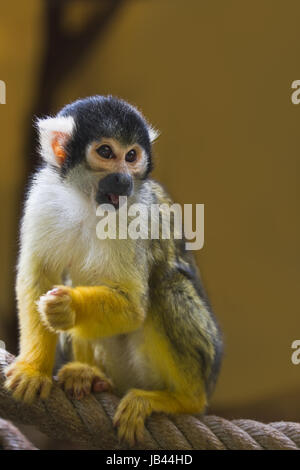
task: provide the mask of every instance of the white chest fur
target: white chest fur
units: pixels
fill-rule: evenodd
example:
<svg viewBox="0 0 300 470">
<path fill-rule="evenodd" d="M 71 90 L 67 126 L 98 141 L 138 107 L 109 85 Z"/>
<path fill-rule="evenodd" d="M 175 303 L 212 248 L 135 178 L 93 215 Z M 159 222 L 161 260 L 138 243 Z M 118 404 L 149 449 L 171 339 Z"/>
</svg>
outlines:
<svg viewBox="0 0 300 470">
<path fill-rule="evenodd" d="M 147 276 L 145 268 L 149 254 L 148 240 L 133 240 L 129 238 L 124 240 L 112 239 L 101 240 L 97 236 L 96 228 L 99 220 L 96 214 L 96 204 L 93 199 L 68 186 L 61 183 L 59 176 L 45 167 L 38 175 L 29 195 L 22 227 L 22 257 L 34 250 L 37 256 L 50 266 L 59 277 L 67 270 L 73 285 L 101 285 L 101 279 L 109 279 L 115 282 L 125 282 L 132 278 Z M 144 331 L 142 327 L 137 331 L 125 335 L 115 336 L 99 340 L 105 351 L 107 371 L 114 381 L 118 391 L 122 394 L 130 387 L 160 388 L 161 384 L 160 379 L 149 368 L 149 362 L 139 350 L 139 345 L 143 338 Z M 56 282 L 60 283 L 62 279 L 58 278 Z"/>
<path fill-rule="evenodd" d="M 22 233 L 23 245 L 29 244 L 34 245 L 35 252 L 56 272 L 60 274 L 67 269 L 70 273 L 74 285 L 96 285 L 100 283 L 102 278 L 111 279 L 117 283 L 134 275 L 141 265 L 142 258 L 147 255 L 147 241 L 136 241 L 129 238 L 124 240 L 112 239 L 101 240 L 97 236 L 96 229 L 99 219 L 96 214 L 97 207 L 93 195 L 86 195 L 68 185 L 62 184 L 57 174 L 45 167 L 37 176 L 36 181 L 33 185 L 27 202 Z"/>
</svg>

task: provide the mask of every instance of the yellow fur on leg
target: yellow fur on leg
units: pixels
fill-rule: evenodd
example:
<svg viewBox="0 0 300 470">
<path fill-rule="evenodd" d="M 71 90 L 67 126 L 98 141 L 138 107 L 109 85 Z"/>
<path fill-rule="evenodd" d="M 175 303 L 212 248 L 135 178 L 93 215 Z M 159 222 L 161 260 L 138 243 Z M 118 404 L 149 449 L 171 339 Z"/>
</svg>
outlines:
<svg viewBox="0 0 300 470">
<path fill-rule="evenodd" d="M 81 399 L 85 396 L 91 393 L 91 391 L 99 392 L 112 390 L 112 384 L 111 382 L 98 367 L 78 362 L 71 362 L 61 368 L 58 374 L 58 380 L 61 386 L 68 395 L 76 399 Z"/>
<path fill-rule="evenodd" d="M 31 404 L 38 395 L 43 399 L 47 398 L 50 392 L 52 383 L 52 375 L 57 337 L 54 333 L 49 331 L 40 321 L 40 317 L 35 303 L 42 293 L 46 291 L 49 287 L 49 281 L 39 273 L 39 279 L 36 275 L 31 277 L 28 275 L 26 279 L 19 277 L 17 285 L 17 291 L 20 325 L 20 354 L 16 359 L 5 371 L 6 377 L 5 387 L 12 392 L 15 399 L 24 401 Z M 28 287 L 32 285 L 36 286 L 34 288 Z"/>
<path fill-rule="evenodd" d="M 74 361 L 84 363 L 91 365 L 98 365 L 95 359 L 95 352 L 94 347 L 91 342 L 88 341 L 77 336 L 73 336 L 72 339 L 72 349 Z"/>
<path fill-rule="evenodd" d="M 194 398 L 173 392 L 165 391 L 149 391 L 137 389 L 131 389 L 121 401 L 117 409 L 114 419 L 114 425 L 118 427 L 118 434 L 120 441 L 123 441 L 132 446 L 143 441 L 144 433 L 144 423 L 146 418 L 153 412 L 178 413 L 200 413 L 205 410 L 206 402 L 206 398 L 204 392 L 200 397 Z"/>
</svg>

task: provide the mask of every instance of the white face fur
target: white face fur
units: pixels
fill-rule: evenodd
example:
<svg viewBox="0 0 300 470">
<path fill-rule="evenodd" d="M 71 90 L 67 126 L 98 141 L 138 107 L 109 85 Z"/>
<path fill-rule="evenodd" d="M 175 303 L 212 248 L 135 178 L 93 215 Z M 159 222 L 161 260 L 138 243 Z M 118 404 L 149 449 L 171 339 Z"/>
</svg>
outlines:
<svg viewBox="0 0 300 470">
<path fill-rule="evenodd" d="M 42 158 L 49 164 L 59 167 L 62 163 L 58 157 L 56 151 L 61 143 L 61 148 L 76 130 L 76 125 L 72 116 L 66 117 L 51 117 L 37 120 L 37 126 L 39 131 L 40 145 L 40 153 Z M 145 157 L 141 148 L 136 144 L 126 149 L 122 149 L 121 145 L 113 139 L 109 138 L 103 143 L 111 146 L 118 157 L 122 155 L 122 150 L 125 150 L 125 155 L 133 146 L 136 150 L 139 158 L 137 160 L 138 165 L 135 164 L 138 170 L 140 165 L 144 163 L 143 161 Z M 97 162 L 94 150 L 101 145 L 101 142 L 91 142 L 87 149 L 87 153 L 86 157 L 92 168 L 94 165 L 97 169 Z M 158 138 L 159 132 L 149 125 L 148 129 L 150 141 L 152 143 Z"/>
</svg>

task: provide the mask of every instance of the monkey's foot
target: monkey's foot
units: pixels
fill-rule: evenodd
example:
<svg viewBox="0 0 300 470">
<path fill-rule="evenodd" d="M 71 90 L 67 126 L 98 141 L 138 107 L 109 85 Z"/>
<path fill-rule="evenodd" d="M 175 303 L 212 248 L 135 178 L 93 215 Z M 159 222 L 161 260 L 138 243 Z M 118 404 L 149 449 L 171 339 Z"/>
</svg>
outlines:
<svg viewBox="0 0 300 470">
<path fill-rule="evenodd" d="M 118 436 L 120 441 L 126 443 L 131 447 L 138 443 L 142 443 L 144 438 L 144 422 L 147 416 L 151 415 L 152 409 L 148 399 L 142 396 L 133 389 L 127 393 L 125 397 L 121 401 L 118 407 L 113 420 L 114 426 L 118 427 Z"/>
<path fill-rule="evenodd" d="M 51 377 L 42 373 L 32 365 L 23 360 L 17 360 L 8 367 L 6 368 L 5 373 L 7 378 L 5 382 L 5 388 L 12 392 L 13 397 L 18 400 L 21 400 L 27 403 L 31 403 L 38 397 L 45 399 L 49 396 L 52 384 Z"/>
<path fill-rule="evenodd" d="M 42 321 L 51 330 L 56 332 L 69 330 L 75 325 L 75 313 L 71 306 L 71 288 L 66 286 L 58 286 L 47 292 L 45 295 L 41 296 L 37 303 L 38 310 L 41 316 Z"/>
<path fill-rule="evenodd" d="M 61 386 L 68 395 L 76 399 L 81 399 L 92 392 L 98 392 L 111 391 L 113 387 L 111 382 L 102 372 L 98 367 L 78 362 L 71 362 L 61 368 L 58 373 L 58 380 Z"/>
</svg>

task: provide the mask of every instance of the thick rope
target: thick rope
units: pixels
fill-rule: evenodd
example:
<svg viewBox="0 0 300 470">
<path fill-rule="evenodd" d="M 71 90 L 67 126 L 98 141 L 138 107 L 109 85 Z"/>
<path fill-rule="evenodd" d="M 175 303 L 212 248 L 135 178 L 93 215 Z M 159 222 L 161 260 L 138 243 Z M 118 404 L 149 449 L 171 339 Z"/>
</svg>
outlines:
<svg viewBox="0 0 300 470">
<path fill-rule="evenodd" d="M 116 431 L 113 427 L 112 420 L 119 401 L 114 395 L 107 393 L 92 394 L 79 401 L 70 399 L 66 395 L 55 383 L 48 401 L 38 400 L 32 405 L 16 402 L 3 386 L 4 379 L 3 368 L 14 359 L 12 355 L 0 348 L 0 415 L 15 422 L 34 425 L 51 438 L 75 442 L 82 448 L 115 450 L 126 448 L 118 443 Z M 253 420 L 243 419 L 230 421 L 216 416 L 196 416 L 184 415 L 168 416 L 161 414 L 154 414 L 146 421 L 145 439 L 144 443 L 134 449 L 188 450 L 221 449 L 252 450 L 265 449 L 300 449 L 300 424 L 291 422 L 279 422 L 264 424 Z"/>
<path fill-rule="evenodd" d="M 0 450 L 37 450 L 37 448 L 30 443 L 25 436 L 23 436 L 21 432 L 11 423 L 0 418 Z"/>
</svg>

